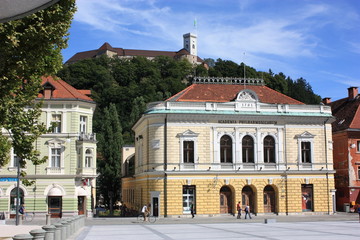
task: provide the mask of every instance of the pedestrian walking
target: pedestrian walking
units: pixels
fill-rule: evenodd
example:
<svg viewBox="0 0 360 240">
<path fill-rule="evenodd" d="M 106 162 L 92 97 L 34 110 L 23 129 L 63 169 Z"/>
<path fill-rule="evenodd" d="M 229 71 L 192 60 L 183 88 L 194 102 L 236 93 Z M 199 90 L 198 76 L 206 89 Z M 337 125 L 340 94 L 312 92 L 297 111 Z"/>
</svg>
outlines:
<svg viewBox="0 0 360 240">
<path fill-rule="evenodd" d="M 241 202 L 239 201 L 237 205 L 237 213 L 238 211 L 237 219 L 241 219 L 241 214 L 242 210 L 241 206 Z"/>
<path fill-rule="evenodd" d="M 250 212 L 250 206 L 248 205 L 246 205 L 245 210 L 245 218 L 246 220 L 248 215 L 251 220 L 252 218 Z"/>
<path fill-rule="evenodd" d="M 190 210 L 192 217 L 193 219 L 194 217 L 194 205 L 192 201 L 190 205 Z"/>
</svg>

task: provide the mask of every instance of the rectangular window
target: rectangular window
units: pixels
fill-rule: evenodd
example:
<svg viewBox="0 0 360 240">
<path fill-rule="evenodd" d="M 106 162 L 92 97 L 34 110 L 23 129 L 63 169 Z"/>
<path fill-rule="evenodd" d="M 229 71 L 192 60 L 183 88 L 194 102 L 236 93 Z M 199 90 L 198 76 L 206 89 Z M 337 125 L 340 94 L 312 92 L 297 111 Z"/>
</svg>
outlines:
<svg viewBox="0 0 360 240">
<path fill-rule="evenodd" d="M 313 185 L 311 184 L 303 184 L 301 185 L 302 195 L 302 211 L 305 212 L 309 211 L 313 211 L 313 202 L 314 198 L 313 193 Z"/>
<path fill-rule="evenodd" d="M 58 168 L 60 168 L 61 158 L 61 148 L 52 148 L 51 151 L 51 167 Z"/>
<path fill-rule="evenodd" d="M 358 166 L 358 180 L 360 180 L 360 166 Z"/>
<path fill-rule="evenodd" d="M 301 159 L 302 163 L 311 163 L 311 143 L 309 142 L 301 142 Z"/>
<path fill-rule="evenodd" d="M 80 116 L 80 122 L 79 131 L 80 133 L 84 133 L 88 132 L 86 130 L 87 121 L 87 117 L 85 116 Z"/>
<path fill-rule="evenodd" d="M 61 133 L 61 114 L 52 114 L 52 117 L 51 122 L 56 124 L 55 125 L 55 126 L 53 130 L 53 133 Z"/>
<path fill-rule="evenodd" d="M 186 163 L 194 163 L 194 142 L 192 141 L 184 141 L 183 144 L 183 162 Z"/>
<path fill-rule="evenodd" d="M 190 185 L 183 185 L 183 213 L 190 214 L 190 206 L 192 203 L 195 207 L 196 208 L 195 200 L 195 196 L 196 190 L 194 185 L 188 186 Z"/>
<path fill-rule="evenodd" d="M 92 151 L 91 149 L 87 149 L 85 152 L 85 166 L 86 168 L 90 168 L 92 164 L 92 160 L 93 156 L 92 155 Z"/>
<path fill-rule="evenodd" d="M 19 157 L 14 153 L 13 152 L 12 167 L 18 167 L 19 165 L 20 157 Z"/>
<path fill-rule="evenodd" d="M 360 152 L 360 141 L 357 141 L 357 152 Z"/>
</svg>

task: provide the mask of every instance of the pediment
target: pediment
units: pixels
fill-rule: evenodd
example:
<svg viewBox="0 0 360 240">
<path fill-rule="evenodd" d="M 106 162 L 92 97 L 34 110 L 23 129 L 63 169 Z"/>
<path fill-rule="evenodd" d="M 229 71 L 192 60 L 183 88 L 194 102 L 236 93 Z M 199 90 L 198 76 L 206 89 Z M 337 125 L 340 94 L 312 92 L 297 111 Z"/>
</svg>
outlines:
<svg viewBox="0 0 360 240">
<path fill-rule="evenodd" d="M 51 147 L 60 147 L 64 145 L 65 143 L 65 141 L 61 139 L 57 138 L 52 138 L 54 139 L 51 139 L 45 142 L 45 144 L 50 146 Z"/>
<path fill-rule="evenodd" d="M 177 137 L 196 137 L 200 134 L 194 132 L 189 129 L 185 131 L 185 132 L 177 134 Z"/>
<path fill-rule="evenodd" d="M 314 135 L 310 133 L 307 131 L 306 131 L 301 134 L 296 135 L 296 138 L 313 138 L 317 135 Z"/>
</svg>

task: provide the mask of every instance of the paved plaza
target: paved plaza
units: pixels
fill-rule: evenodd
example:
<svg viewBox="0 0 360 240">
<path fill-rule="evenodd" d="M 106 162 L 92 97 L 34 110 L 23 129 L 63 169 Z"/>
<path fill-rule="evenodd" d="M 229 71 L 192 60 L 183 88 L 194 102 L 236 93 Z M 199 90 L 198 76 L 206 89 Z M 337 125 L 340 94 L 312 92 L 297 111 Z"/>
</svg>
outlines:
<svg viewBox="0 0 360 240">
<path fill-rule="evenodd" d="M 75 240 L 103 240 L 101 239 L 112 240 L 163 240 L 219 239 L 229 240 L 236 239 L 257 239 L 280 240 L 296 240 L 313 239 L 320 240 L 324 239 L 329 240 L 335 240 L 342 239 L 351 240 L 360 239 L 360 226 L 359 222 L 351 221 L 340 222 L 334 221 L 329 222 L 278 222 L 269 224 L 259 223 L 222 223 L 200 224 L 152 224 L 114 225 L 95 225 L 86 227 Z"/>
<path fill-rule="evenodd" d="M 236 219 L 236 217 L 230 215 L 220 216 L 197 216 L 193 219 L 185 217 L 160 218 L 154 223 L 138 223 L 136 218 L 86 218 L 86 226 L 70 237 L 69 240 L 100 240 L 104 239 L 108 240 L 125 239 L 147 240 L 208 239 L 222 239 L 226 240 L 241 239 L 296 240 L 309 240 L 313 239 L 320 240 L 344 239 L 349 240 L 356 239 L 360 239 L 360 226 L 358 214 L 354 213 L 338 213 L 334 215 L 304 215 L 282 216 L 273 215 L 263 216 L 255 216 L 251 219 Z M 11 239 L 11 236 L 22 233 L 27 233 L 32 229 L 38 229 L 45 224 L 45 218 L 36 218 L 31 222 L 25 222 L 20 226 L 14 226 L 15 223 L 13 219 L 6 220 L 6 225 L 0 225 L 0 239 Z M 51 225 L 60 219 L 51 219 Z M 267 224 L 265 219 L 269 219 Z"/>
</svg>

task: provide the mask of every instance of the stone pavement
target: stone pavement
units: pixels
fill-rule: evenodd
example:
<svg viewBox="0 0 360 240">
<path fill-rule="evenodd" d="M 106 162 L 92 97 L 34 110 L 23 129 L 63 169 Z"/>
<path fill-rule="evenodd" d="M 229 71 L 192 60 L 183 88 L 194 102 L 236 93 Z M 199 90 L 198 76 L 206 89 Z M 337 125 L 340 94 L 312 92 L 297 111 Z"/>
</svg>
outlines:
<svg viewBox="0 0 360 240">
<path fill-rule="evenodd" d="M 320 240 L 336 240 L 340 239 L 353 240 L 360 238 L 359 223 L 354 221 L 348 221 L 342 222 L 332 221 L 330 222 L 278 222 L 269 224 L 259 223 L 222 223 L 200 224 L 196 223 L 190 224 L 143 224 L 121 225 L 95 225 L 87 227 L 81 234 L 77 236 L 76 240 L 130 240 L 134 239 L 159 240 L 180 240 L 205 239 L 209 240 L 216 239 L 224 239 L 228 240 L 243 239 L 291 240 L 301 240 L 305 239 L 309 240 L 313 239 Z"/>
<path fill-rule="evenodd" d="M 285 216 L 269 215 L 255 216 L 251 219 L 236 219 L 236 217 L 230 215 L 214 216 L 197 216 L 193 219 L 186 217 L 159 218 L 154 224 L 148 223 L 138 224 L 136 218 L 88 218 L 86 221 L 86 226 L 71 237 L 72 240 L 90 240 L 94 239 L 99 240 L 104 239 L 108 240 L 117 239 L 137 239 L 141 238 L 146 239 L 209 239 L 222 238 L 227 240 L 234 239 L 293 239 L 335 239 L 346 238 L 346 240 L 356 239 L 360 239 L 360 226 L 358 213 L 337 213 L 334 215 L 294 215 Z M 7 220 L 5 225 L 0 225 L 0 240 L 5 239 L 11 239 L 12 235 L 27 233 L 31 230 L 41 228 L 45 223 L 45 218 L 36 218 L 31 222 L 25 222 L 20 226 L 16 226 L 13 219 Z M 53 225 L 59 219 L 51 219 Z M 265 219 L 270 219 L 268 224 L 263 223 Z"/>
</svg>

